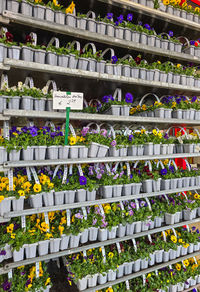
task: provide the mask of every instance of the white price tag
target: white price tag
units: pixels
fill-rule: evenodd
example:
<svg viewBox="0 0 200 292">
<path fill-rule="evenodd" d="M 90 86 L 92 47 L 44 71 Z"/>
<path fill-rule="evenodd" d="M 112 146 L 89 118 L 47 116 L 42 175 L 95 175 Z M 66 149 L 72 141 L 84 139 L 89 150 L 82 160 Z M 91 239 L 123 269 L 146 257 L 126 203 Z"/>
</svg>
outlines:
<svg viewBox="0 0 200 292">
<path fill-rule="evenodd" d="M 162 231 L 164 241 L 166 242 L 166 236 L 165 231 Z"/>
<path fill-rule="evenodd" d="M 9 186 L 9 190 L 12 191 L 13 191 L 13 169 L 9 169 L 8 172 Z"/>
<path fill-rule="evenodd" d="M 135 239 L 133 238 L 132 240 L 135 252 L 137 252 L 137 247 Z"/>
<path fill-rule="evenodd" d="M 167 202 L 169 203 L 169 200 L 166 194 L 164 194 L 164 196 Z"/>
<path fill-rule="evenodd" d="M 70 227 L 70 216 L 71 214 L 69 209 L 66 209 L 67 219 L 67 226 Z"/>
<path fill-rule="evenodd" d="M 9 130 L 9 121 L 4 121 L 3 132 L 3 137 L 7 139 L 8 141 L 10 139 Z"/>
<path fill-rule="evenodd" d="M 121 210 L 124 211 L 124 206 L 121 200 L 120 202 Z"/>
<path fill-rule="evenodd" d="M 79 163 L 78 168 L 80 176 L 83 176 L 83 172 L 80 164 Z"/>
<path fill-rule="evenodd" d="M 172 269 L 172 265 L 169 265 L 169 268 Z"/>
<path fill-rule="evenodd" d="M 148 238 L 150 243 L 152 243 L 152 239 L 150 234 L 148 234 Z"/>
<path fill-rule="evenodd" d="M 148 205 L 150 212 L 152 210 L 150 202 L 148 198 L 145 198 L 146 201 Z"/>
<path fill-rule="evenodd" d="M 117 248 L 119 255 L 121 252 L 121 250 L 119 242 L 116 243 Z"/>
<path fill-rule="evenodd" d="M 83 93 L 75 92 L 54 91 L 53 91 L 53 109 L 59 109 L 63 110 L 67 108 L 65 107 L 69 107 L 73 110 L 82 110 L 83 108 Z"/>
<path fill-rule="evenodd" d="M 103 261 L 104 264 L 106 262 L 106 258 L 105 249 L 103 245 L 101 248 L 102 251 Z"/>
<path fill-rule="evenodd" d="M 190 230 L 189 226 L 187 224 L 186 226 L 188 233 Z"/>
<path fill-rule="evenodd" d="M 104 210 L 102 205 L 99 205 L 100 211 L 103 217 L 105 215 Z"/>
<path fill-rule="evenodd" d="M 39 269 L 40 271 L 39 266 L 39 262 L 36 262 L 36 278 L 39 278 Z"/>
<path fill-rule="evenodd" d="M 72 163 L 69 167 L 69 175 L 72 175 L 73 169 Z"/>
<path fill-rule="evenodd" d="M 155 275 L 158 276 L 158 270 L 155 270 Z"/>
<path fill-rule="evenodd" d="M 86 250 L 83 251 L 83 256 L 86 257 L 87 257 Z"/>
<path fill-rule="evenodd" d="M 31 181 L 31 175 L 30 168 L 28 167 L 26 167 L 27 177 L 28 177 L 28 181 Z"/>
<path fill-rule="evenodd" d="M 87 220 L 87 215 L 86 208 L 84 207 L 82 207 L 82 211 L 84 216 L 84 219 Z"/>
<path fill-rule="evenodd" d="M 173 232 L 175 237 L 177 237 L 177 236 L 176 232 L 174 228 L 171 228 Z"/>
<path fill-rule="evenodd" d="M 65 184 L 67 179 L 68 168 L 66 164 L 64 167 L 64 171 L 63 175 L 62 184 Z"/>
<path fill-rule="evenodd" d="M 145 274 L 141 275 L 143 276 L 143 286 L 145 286 L 146 282 L 146 275 Z"/>
<path fill-rule="evenodd" d="M 106 163 L 105 165 L 107 173 L 108 174 L 112 173 L 111 172 L 109 165 Z"/>
<path fill-rule="evenodd" d="M 127 170 L 127 174 L 130 179 L 131 170 L 130 172 L 130 166 L 128 162 L 126 164 Z"/>
<path fill-rule="evenodd" d="M 12 268 L 8 273 L 8 279 L 11 279 L 12 277 Z"/>
<path fill-rule="evenodd" d="M 186 268 L 184 264 L 184 261 L 182 261 L 182 264 L 184 268 Z"/>
<path fill-rule="evenodd" d="M 24 214 L 22 217 L 21 215 L 21 226 L 22 228 L 26 228 L 26 218 Z"/>
<path fill-rule="evenodd" d="M 57 165 L 55 169 L 53 175 L 53 177 L 54 179 L 60 167 L 60 165 Z"/>
<path fill-rule="evenodd" d="M 138 199 L 135 199 L 136 207 L 137 210 L 139 210 L 139 203 Z"/>
<path fill-rule="evenodd" d="M 40 184 L 37 174 L 34 167 L 31 167 L 31 169 L 34 179 L 36 183 L 36 184 Z"/>
<path fill-rule="evenodd" d="M 49 232 L 49 226 L 50 228 L 49 223 L 48 213 L 46 212 L 44 212 L 44 216 L 45 222 L 48 226 L 47 232 Z"/>
<path fill-rule="evenodd" d="M 197 261 L 195 257 L 193 257 L 195 264 L 197 264 Z"/>
<path fill-rule="evenodd" d="M 130 290 L 130 288 L 129 281 L 127 279 L 125 283 L 126 283 L 126 289 L 129 290 Z"/>
</svg>

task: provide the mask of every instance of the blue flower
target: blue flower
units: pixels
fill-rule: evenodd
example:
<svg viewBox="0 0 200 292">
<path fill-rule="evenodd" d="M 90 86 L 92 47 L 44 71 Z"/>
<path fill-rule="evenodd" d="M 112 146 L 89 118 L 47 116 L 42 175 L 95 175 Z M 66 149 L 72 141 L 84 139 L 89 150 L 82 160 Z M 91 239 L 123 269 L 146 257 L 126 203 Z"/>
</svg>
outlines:
<svg viewBox="0 0 200 292">
<path fill-rule="evenodd" d="M 86 185 L 87 183 L 87 178 L 85 176 L 81 176 L 80 175 L 79 180 L 80 185 Z"/>
<path fill-rule="evenodd" d="M 170 166 L 169 169 L 173 174 L 174 172 L 174 167 L 172 166 Z"/>
<path fill-rule="evenodd" d="M 127 16 L 127 21 L 132 21 L 133 19 L 133 14 L 129 13 Z"/>
<path fill-rule="evenodd" d="M 167 169 L 165 167 L 164 169 L 160 169 L 162 170 L 160 171 L 161 175 L 166 175 L 167 173 Z"/>
<path fill-rule="evenodd" d="M 134 178 L 133 177 L 133 174 L 130 174 L 130 179 Z"/>
<path fill-rule="evenodd" d="M 115 25 L 118 26 L 119 24 L 118 20 L 117 22 L 116 20 Z"/>
<path fill-rule="evenodd" d="M 180 104 L 181 100 L 181 98 L 177 98 L 176 100 L 177 104 Z"/>
<path fill-rule="evenodd" d="M 119 23 L 123 23 L 122 22 L 124 18 L 123 15 L 120 15 L 117 19 Z"/>
<path fill-rule="evenodd" d="M 195 43 L 195 41 L 191 40 L 190 43 L 190 45 L 194 45 Z"/>
<path fill-rule="evenodd" d="M 151 30 L 151 28 L 149 24 L 145 24 L 144 27 L 145 28 L 148 30 Z"/>
<path fill-rule="evenodd" d="M 125 101 L 128 103 L 132 103 L 133 101 L 133 97 L 131 93 L 126 93 L 125 97 Z"/>
<path fill-rule="evenodd" d="M 111 20 L 113 17 L 113 13 L 107 13 L 107 19 Z"/>
<path fill-rule="evenodd" d="M 33 128 L 30 130 L 30 134 L 33 136 L 31 137 L 34 137 L 38 135 L 37 129 Z"/>
<path fill-rule="evenodd" d="M 170 37 L 173 37 L 174 34 L 173 31 L 169 31 L 169 33 L 168 33 Z"/>
<path fill-rule="evenodd" d="M 129 141 L 132 141 L 134 139 L 133 135 L 129 135 Z"/>
<path fill-rule="evenodd" d="M 109 97 L 108 96 L 104 96 L 102 99 L 102 102 L 107 103 L 108 103 L 109 99 Z"/>
<path fill-rule="evenodd" d="M 113 56 L 112 59 L 112 64 L 116 64 L 118 60 L 117 56 Z"/>
<path fill-rule="evenodd" d="M 114 101 L 114 99 L 112 95 L 108 95 L 108 99 L 111 99 L 109 100 Z"/>
<path fill-rule="evenodd" d="M 191 102 L 195 102 L 197 99 L 196 95 L 195 97 L 194 95 L 191 100 Z"/>
</svg>

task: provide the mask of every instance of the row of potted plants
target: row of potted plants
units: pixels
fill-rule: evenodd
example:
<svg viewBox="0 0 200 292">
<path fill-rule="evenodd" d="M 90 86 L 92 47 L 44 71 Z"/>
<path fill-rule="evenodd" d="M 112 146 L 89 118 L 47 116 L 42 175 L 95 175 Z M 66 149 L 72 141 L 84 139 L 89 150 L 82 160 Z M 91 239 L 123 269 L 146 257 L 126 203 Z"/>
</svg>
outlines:
<svg viewBox="0 0 200 292">
<path fill-rule="evenodd" d="M 10 55 L 12 58 L 19 59 L 29 62 L 33 62 L 55 66 L 61 66 L 73 69 L 78 69 L 101 73 L 106 73 L 108 74 L 135 78 L 150 81 L 158 81 L 168 83 L 180 84 L 190 86 L 198 86 L 199 76 L 196 72 L 196 68 L 190 66 L 186 67 L 179 64 L 175 65 L 170 62 L 161 63 L 160 61 L 149 64 L 139 56 L 134 59 L 131 55 L 127 55 L 122 58 L 118 58 L 115 54 L 113 49 L 107 48 L 104 52 L 100 51 L 97 52 L 94 44 L 86 44 L 82 51 L 80 48 L 80 43 L 76 41 L 64 47 L 59 48 L 59 40 L 55 38 L 51 39 L 47 47 L 36 45 L 31 36 L 28 36 L 26 44 L 21 44 L 21 47 L 12 46 L 12 42 L 9 42 L 6 36 L 1 38 L 0 49 L 0 60 L 2 61 L 7 55 L 7 51 L 11 51 Z M 111 55 L 110 59 L 104 60 L 104 56 L 110 50 Z M 53 46 L 53 41 L 57 42 L 55 46 Z M 88 49 L 90 45 L 92 49 Z"/>
<path fill-rule="evenodd" d="M 161 100 L 158 100 L 154 102 L 150 105 L 140 103 L 136 106 L 131 108 L 130 111 L 130 115 L 144 116 L 147 117 L 172 118 L 188 120 L 200 120 L 200 106 L 198 98 L 195 96 L 189 98 L 185 96 L 180 95 L 177 95 L 173 96 L 163 96 Z"/>
<path fill-rule="evenodd" d="M 11 257 L 13 252 L 14 261 L 23 260 L 25 252 L 27 258 L 31 258 L 35 257 L 38 251 L 39 256 L 64 250 L 68 248 L 73 248 L 77 247 L 81 244 L 96 240 L 103 241 L 118 237 L 122 238 L 126 235 L 130 235 L 151 229 L 158 228 L 164 223 L 168 225 L 178 223 L 182 220 L 191 220 L 200 215 L 200 197 L 198 193 L 188 195 L 189 199 L 180 194 L 174 194 L 151 199 L 150 202 L 141 199 L 134 201 L 125 201 L 121 203 L 103 204 L 102 207 L 97 205 L 81 209 L 73 209 L 69 212 L 64 211 L 48 212 L 48 221 L 45 220 L 44 214 L 28 216 L 26 218 L 26 228 L 22 229 L 20 223 L 20 218 L 14 219 L 8 223 L 2 224 L 1 246 L 2 254 L 1 261 Z"/>
<path fill-rule="evenodd" d="M 196 23 L 200 23 L 200 10 L 198 6 L 194 8 L 191 4 L 186 1 L 181 1 L 165 0 L 161 0 L 163 1 L 159 1 L 159 8 L 160 10 L 176 16 L 192 21 Z"/>
<path fill-rule="evenodd" d="M 75 282 L 80 290 L 84 290 L 91 287 L 95 287 L 98 284 L 104 284 L 108 281 L 113 281 L 124 276 L 137 272 L 159 263 L 166 262 L 181 256 L 182 255 L 181 251 L 183 247 L 181 243 L 183 234 L 189 233 L 180 228 L 175 231 L 175 236 L 171 230 L 168 230 L 169 236 L 163 241 L 162 234 L 155 234 L 149 238 L 145 237 L 137 239 L 137 242 L 128 241 L 120 243 L 118 246 L 114 244 L 109 246 L 105 246 L 103 253 L 101 248 L 87 250 L 85 254 L 81 253 L 76 253 L 67 257 L 67 264 L 66 264 L 69 274 L 68 273 L 69 280 Z M 188 264 L 187 260 L 182 263 Z M 193 237 L 192 232 L 189 236 Z"/>
<path fill-rule="evenodd" d="M 8 278 L 8 274 L 0 275 L 0 287 L 1 291 L 8 291 L 12 292 L 17 291 L 24 291 L 45 292 L 49 292 L 51 287 L 51 280 L 48 272 L 47 271 L 47 266 L 44 262 L 40 262 L 39 264 L 39 268 L 36 272 L 36 265 L 33 265 L 21 266 L 13 270 L 11 275 Z"/>
<path fill-rule="evenodd" d="M 48 1 L 48 3 L 45 3 L 41 0 L 24 0 L 20 1 L 16 0 L 2 0 L 2 6 L 0 12 L 1 14 L 4 10 L 8 10 L 11 11 L 15 13 L 20 13 L 26 16 L 30 17 L 34 17 L 43 20 L 54 22 L 61 24 L 65 24 L 65 19 L 67 25 L 71 17 L 67 18 L 67 16 L 75 13 L 75 5 L 73 1 L 71 3 L 68 7 L 65 7 L 59 4 L 57 0 Z"/>
<path fill-rule="evenodd" d="M 90 207 L 65 211 L 48 212 L 48 216 L 43 214 L 27 216 L 25 222 L 25 228 L 21 226 L 20 218 L 13 219 L 8 223 L 1 223 L 1 252 L 0 261 L 13 257 L 14 261 L 18 261 L 23 260 L 25 254 L 27 258 L 34 258 L 37 254 L 40 256 L 68 249 L 77 247 L 81 244 L 98 240 L 104 241 L 118 237 L 120 238 L 156 228 L 161 227 L 163 223 L 168 225 L 178 223 L 182 220 L 191 220 L 200 215 L 200 195 L 196 193 L 189 195 L 189 199 L 180 194 L 174 194 L 151 199 L 146 201 L 141 199 L 134 201 L 125 201 L 121 203 L 104 204 L 101 206 L 95 205 Z"/>
<path fill-rule="evenodd" d="M 0 137 L 0 151 L 1 155 L 0 162 L 26 160 L 26 161 L 35 160 L 42 160 L 49 159 L 54 160 L 58 159 L 89 158 L 110 156 L 114 157 L 118 156 L 122 157 L 127 156 L 148 155 L 150 156 L 164 154 L 162 155 L 177 153 L 199 153 L 200 135 L 197 130 L 188 134 L 185 130 L 183 135 L 180 130 L 175 137 L 168 135 L 169 130 L 165 134 L 156 129 L 149 131 L 144 129 L 138 130 L 123 130 L 118 135 L 118 131 L 115 132 L 114 128 L 107 129 L 100 129 L 100 126 L 96 125 L 97 130 L 91 129 L 90 126 L 85 127 L 81 130 L 77 129 L 77 135 L 71 127 L 73 135 L 68 136 L 68 141 L 69 145 L 65 145 L 65 132 L 59 127 L 50 127 L 46 126 L 39 128 L 35 126 L 27 127 L 23 127 L 19 130 L 14 126 L 10 131 L 10 137 L 6 138 Z"/>
<path fill-rule="evenodd" d="M 130 13 L 126 16 L 121 15 L 117 17 L 114 17 L 113 13 L 108 13 L 105 17 L 96 16 L 94 12 L 90 11 L 86 14 L 78 13 L 76 17 L 73 9 L 74 5 L 73 2 L 66 10 L 60 5 L 55 0 L 56 5 L 52 3 L 50 8 L 50 2 L 48 3 L 46 8 L 42 0 L 38 5 L 35 3 L 26 2 L 23 0 L 21 6 L 21 13 L 26 15 L 61 24 L 79 28 L 84 30 L 88 30 L 95 33 L 99 33 L 105 35 L 122 39 L 129 41 L 139 42 L 143 44 L 153 46 L 164 49 L 168 49 L 174 51 L 181 52 L 183 47 L 179 40 L 173 36 L 173 32 L 169 30 L 169 33 L 157 34 L 153 28 L 151 28 L 149 24 L 142 25 L 142 23 L 134 24 L 133 21 L 134 19 L 133 14 Z M 11 11 L 14 7 L 15 13 L 19 11 L 18 7 L 11 5 L 7 5 L 7 9 Z M 9 0 L 11 1 L 16 3 L 16 0 Z M 55 7 L 57 11 L 53 11 Z M 23 7 L 26 6 L 26 9 Z M 152 0 L 149 1 L 153 2 Z M 52 9 L 50 12 L 51 7 Z"/>
<path fill-rule="evenodd" d="M 147 274 L 143 277 L 139 277 L 129 280 L 128 285 L 124 281 L 111 287 L 96 291 L 99 292 L 117 292 L 119 291 L 124 292 L 128 291 L 132 292 L 136 291 L 146 292 L 147 290 L 152 291 L 157 290 L 159 292 L 173 291 L 174 292 L 178 291 L 183 291 L 190 288 L 195 292 L 198 290 L 194 287 L 200 283 L 200 278 L 199 274 L 200 266 L 199 260 L 195 258 L 190 258 L 184 262 L 180 262 L 162 269 Z"/>
<path fill-rule="evenodd" d="M 165 166 L 159 166 L 157 162 L 153 162 L 149 167 L 145 163 L 135 164 L 127 167 L 125 164 L 122 169 L 116 169 L 117 164 L 110 170 L 108 165 L 92 166 L 84 167 L 82 174 L 76 167 L 69 169 L 69 174 L 67 179 L 67 169 L 57 171 L 57 169 L 51 169 L 51 175 L 46 175 L 42 173 L 38 176 L 35 173 L 36 181 L 28 181 L 27 172 L 23 176 L 19 175 L 14 177 L 13 186 L 9 187 L 9 179 L 6 177 L 1 177 L 0 215 L 2 216 L 11 211 L 11 202 L 13 211 L 23 210 L 25 197 L 29 199 L 29 206 L 36 208 L 44 206 L 50 206 L 67 204 L 71 204 L 77 202 L 94 201 L 98 197 L 108 198 L 126 196 L 137 195 L 142 191 L 145 193 L 158 192 L 162 190 L 166 192 L 169 190 L 175 190 L 178 188 L 198 187 L 200 175 L 198 169 L 179 169 L 171 165 L 166 159 Z"/>
</svg>

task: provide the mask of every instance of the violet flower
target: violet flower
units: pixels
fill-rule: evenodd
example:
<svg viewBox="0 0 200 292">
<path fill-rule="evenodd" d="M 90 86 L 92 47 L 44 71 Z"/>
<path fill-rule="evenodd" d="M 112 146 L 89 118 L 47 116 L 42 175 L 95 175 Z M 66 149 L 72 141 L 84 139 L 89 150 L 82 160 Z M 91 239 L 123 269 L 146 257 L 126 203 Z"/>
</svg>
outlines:
<svg viewBox="0 0 200 292">
<path fill-rule="evenodd" d="M 119 15 L 121 16 L 117 17 L 118 22 L 121 23 L 122 23 L 123 19 L 124 19 L 123 16 L 124 15 Z"/>
<path fill-rule="evenodd" d="M 160 171 L 161 175 L 166 175 L 167 173 L 167 169 L 165 167 L 164 169 L 160 169 L 162 170 Z"/>
<path fill-rule="evenodd" d="M 111 142 L 111 146 L 114 147 L 115 147 L 117 143 L 116 140 L 114 140 Z"/>
<path fill-rule="evenodd" d="M 169 33 L 168 33 L 170 37 L 173 37 L 174 34 L 173 31 L 169 31 Z"/>
<path fill-rule="evenodd" d="M 112 64 L 116 64 L 118 60 L 117 56 L 112 56 Z"/>
<path fill-rule="evenodd" d="M 81 176 L 80 175 L 79 180 L 80 185 L 86 185 L 87 184 L 87 180 L 85 176 Z"/>
<path fill-rule="evenodd" d="M 132 103 L 133 101 L 133 97 L 131 93 L 126 93 L 125 97 L 125 101 L 128 103 Z"/>
<path fill-rule="evenodd" d="M 111 20 L 113 17 L 113 13 L 107 13 L 107 19 Z"/>
<path fill-rule="evenodd" d="M 79 219 L 83 219 L 83 215 L 79 213 L 78 213 L 74 215 L 76 216 L 75 217 Z"/>
<path fill-rule="evenodd" d="M 132 21 L 133 19 L 133 14 L 129 13 L 127 16 L 127 21 Z"/>
</svg>

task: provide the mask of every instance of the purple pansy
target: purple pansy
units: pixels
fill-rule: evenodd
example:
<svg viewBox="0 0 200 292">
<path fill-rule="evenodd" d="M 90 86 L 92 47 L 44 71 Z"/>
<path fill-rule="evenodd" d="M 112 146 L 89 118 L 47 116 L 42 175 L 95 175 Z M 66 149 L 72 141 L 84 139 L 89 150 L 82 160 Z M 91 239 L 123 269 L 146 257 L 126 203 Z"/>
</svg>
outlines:
<svg viewBox="0 0 200 292">
<path fill-rule="evenodd" d="M 116 64 L 118 60 L 117 56 L 112 56 L 112 64 Z"/>
<path fill-rule="evenodd" d="M 111 20 L 113 17 L 113 13 L 107 13 L 107 19 Z"/>
<path fill-rule="evenodd" d="M 133 101 L 133 97 L 131 93 L 126 93 L 125 97 L 125 101 L 128 103 L 132 103 Z"/>
<path fill-rule="evenodd" d="M 161 175 L 166 175 L 167 173 L 167 169 L 165 167 L 164 169 L 160 169 L 162 170 L 160 171 Z"/>
<path fill-rule="evenodd" d="M 86 185 L 87 184 L 87 180 L 85 176 L 81 176 L 80 175 L 79 180 L 80 185 Z"/>
<path fill-rule="evenodd" d="M 133 19 L 133 14 L 129 13 L 127 16 L 127 21 L 132 21 Z"/>
</svg>

